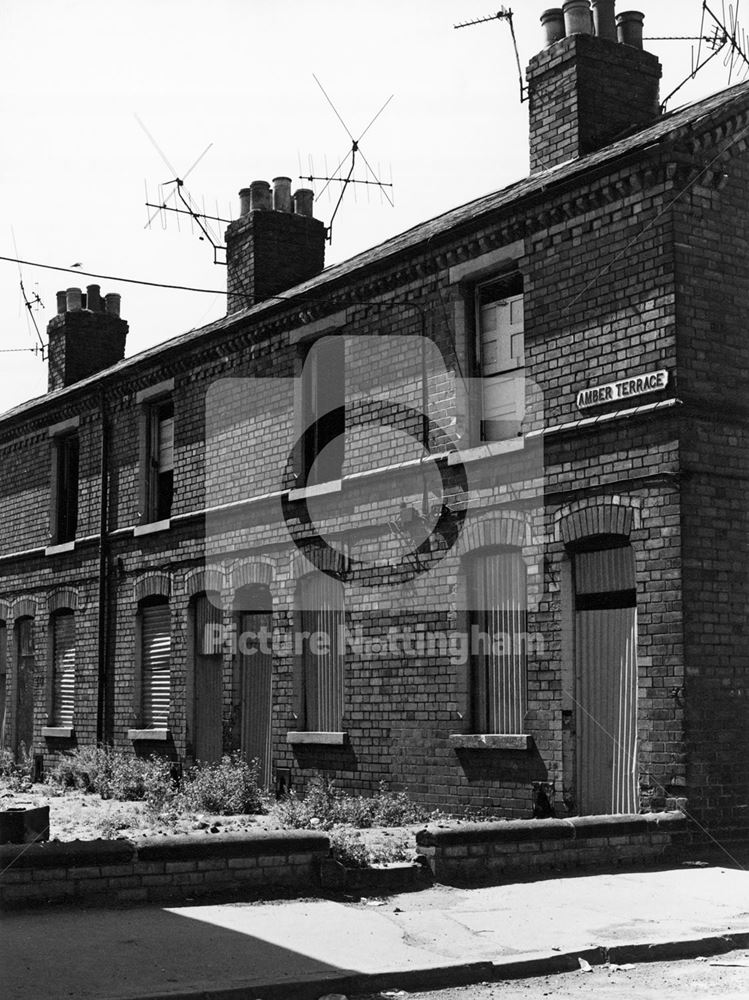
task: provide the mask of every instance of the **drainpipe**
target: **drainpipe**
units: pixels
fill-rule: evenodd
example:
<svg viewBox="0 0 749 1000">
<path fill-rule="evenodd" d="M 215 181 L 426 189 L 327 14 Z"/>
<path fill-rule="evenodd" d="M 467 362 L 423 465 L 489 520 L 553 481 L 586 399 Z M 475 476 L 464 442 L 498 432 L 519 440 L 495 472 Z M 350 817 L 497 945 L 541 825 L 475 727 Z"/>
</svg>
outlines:
<svg viewBox="0 0 749 1000">
<path fill-rule="evenodd" d="M 101 434 L 100 465 L 100 512 L 99 535 L 98 600 L 98 693 L 97 716 L 97 743 L 102 743 L 109 737 L 108 698 L 108 686 L 109 682 L 107 657 L 108 649 L 108 566 L 109 562 L 108 541 L 108 501 L 109 431 L 105 392 L 102 386 L 100 394 Z"/>
</svg>

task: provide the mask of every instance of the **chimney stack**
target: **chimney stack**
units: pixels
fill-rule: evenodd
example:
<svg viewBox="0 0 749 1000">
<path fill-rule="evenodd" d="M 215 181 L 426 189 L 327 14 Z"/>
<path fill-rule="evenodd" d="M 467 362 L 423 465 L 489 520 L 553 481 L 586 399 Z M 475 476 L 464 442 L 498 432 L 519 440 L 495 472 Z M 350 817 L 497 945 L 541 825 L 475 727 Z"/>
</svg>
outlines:
<svg viewBox="0 0 749 1000">
<path fill-rule="evenodd" d="M 231 223 L 226 230 L 227 258 L 227 286 L 228 294 L 227 313 L 231 314 L 286 291 L 296 285 L 313 277 L 323 270 L 326 233 L 324 224 L 313 217 L 313 191 L 299 188 L 292 194 L 290 177 L 280 176 L 273 179 L 272 186 L 265 181 L 256 181 L 240 191 L 240 218 Z"/>
<path fill-rule="evenodd" d="M 57 314 L 49 323 L 47 329 L 49 344 L 48 373 L 48 391 L 53 391 L 73 384 L 112 366 L 124 358 L 128 324 L 120 318 L 120 294 L 111 293 L 102 298 L 99 285 L 88 285 L 86 292 L 76 287 L 57 292 Z"/>
<path fill-rule="evenodd" d="M 545 47 L 530 63 L 528 71 L 530 98 L 530 149 L 532 173 L 593 152 L 653 123 L 659 115 L 659 87 L 662 70 L 657 57 L 643 50 L 643 15 L 635 10 L 615 14 L 615 0 L 565 0 L 562 7 L 546 9 L 541 16 Z"/>
</svg>

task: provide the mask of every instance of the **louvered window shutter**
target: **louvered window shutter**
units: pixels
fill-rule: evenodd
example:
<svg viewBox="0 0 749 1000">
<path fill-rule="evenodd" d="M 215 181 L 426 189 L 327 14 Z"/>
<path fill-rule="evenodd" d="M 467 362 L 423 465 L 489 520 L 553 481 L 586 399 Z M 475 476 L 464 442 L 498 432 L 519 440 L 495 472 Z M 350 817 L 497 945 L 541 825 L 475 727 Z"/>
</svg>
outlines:
<svg viewBox="0 0 749 1000">
<path fill-rule="evenodd" d="M 74 614 L 70 612 L 63 612 L 53 617 L 53 724 L 57 726 L 73 726 L 75 703 L 75 676 L 76 654 Z"/>
<path fill-rule="evenodd" d="M 142 697 L 143 723 L 146 728 L 167 729 L 168 719 L 170 703 L 171 675 L 171 651 L 170 610 L 167 602 L 145 606 L 142 610 L 141 634 L 142 648 Z"/>
</svg>

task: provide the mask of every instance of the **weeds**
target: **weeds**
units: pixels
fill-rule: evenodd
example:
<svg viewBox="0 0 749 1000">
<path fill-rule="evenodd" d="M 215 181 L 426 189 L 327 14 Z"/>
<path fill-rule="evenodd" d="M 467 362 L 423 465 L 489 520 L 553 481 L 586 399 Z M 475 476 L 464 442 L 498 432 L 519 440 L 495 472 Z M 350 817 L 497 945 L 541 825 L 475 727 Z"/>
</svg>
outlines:
<svg viewBox="0 0 749 1000">
<path fill-rule="evenodd" d="M 345 825 L 360 829 L 376 826 L 403 826 L 427 820 L 428 814 L 411 800 L 406 792 L 391 793 L 384 782 L 380 783 L 378 794 L 369 797 L 344 794 L 336 789 L 332 781 L 316 776 L 311 779 L 304 796 L 299 796 L 292 790 L 272 808 L 279 825 L 290 828 L 309 828 L 327 830 L 339 825 Z"/>
<path fill-rule="evenodd" d="M 262 812 L 264 803 L 258 782 L 259 764 L 257 760 L 247 763 L 237 752 L 229 756 L 224 756 L 220 762 L 199 764 L 189 771 L 182 784 L 181 798 L 186 810 L 224 815 L 241 815 Z"/>
</svg>

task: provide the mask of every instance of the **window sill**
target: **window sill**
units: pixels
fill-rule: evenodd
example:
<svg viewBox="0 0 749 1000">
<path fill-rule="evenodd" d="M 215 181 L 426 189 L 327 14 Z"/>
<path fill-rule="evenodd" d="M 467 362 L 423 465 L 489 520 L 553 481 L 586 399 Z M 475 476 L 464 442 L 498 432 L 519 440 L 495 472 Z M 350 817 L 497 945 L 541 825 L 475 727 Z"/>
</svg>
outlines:
<svg viewBox="0 0 749 1000">
<path fill-rule="evenodd" d="M 169 530 L 171 526 L 171 518 L 139 525 L 134 528 L 134 537 L 144 536 L 164 531 Z"/>
<path fill-rule="evenodd" d="M 69 739 L 73 737 L 75 733 L 73 726 L 46 726 L 42 728 L 42 735 L 44 738 L 59 739 Z"/>
<path fill-rule="evenodd" d="M 288 744 L 299 745 L 317 745 L 342 746 L 348 743 L 348 732 L 317 732 L 297 731 L 295 732 L 287 732 L 286 740 Z"/>
<path fill-rule="evenodd" d="M 298 489 L 293 489 L 289 490 L 288 497 L 290 501 L 304 500 L 319 496 L 336 493 L 340 493 L 342 489 L 342 480 L 338 479 L 319 484 Z"/>
<path fill-rule="evenodd" d="M 488 442 L 460 451 L 450 453 L 448 460 L 448 466 L 464 464 L 500 455 L 523 450 L 524 446 L 524 436 L 514 437 L 502 441 Z"/>
<path fill-rule="evenodd" d="M 127 732 L 127 738 L 134 742 L 142 741 L 155 742 L 166 742 L 170 737 L 170 731 L 167 729 L 129 729 Z"/>
<path fill-rule="evenodd" d="M 532 735 L 524 734 L 452 734 L 448 737 L 454 750 L 494 750 L 527 751 L 533 749 L 534 743 Z"/>
<path fill-rule="evenodd" d="M 76 542 L 77 541 L 73 540 L 68 542 L 51 544 L 45 548 L 45 555 L 48 556 L 72 552 L 75 550 Z"/>
</svg>

